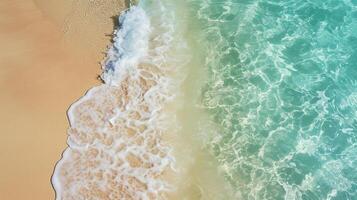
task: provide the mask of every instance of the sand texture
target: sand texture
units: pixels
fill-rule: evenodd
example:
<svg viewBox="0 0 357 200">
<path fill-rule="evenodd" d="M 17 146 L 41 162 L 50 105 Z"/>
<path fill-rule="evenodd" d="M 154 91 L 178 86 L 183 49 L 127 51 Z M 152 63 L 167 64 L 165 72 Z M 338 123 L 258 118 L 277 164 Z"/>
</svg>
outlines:
<svg viewBox="0 0 357 200">
<path fill-rule="evenodd" d="M 68 125 L 66 115 L 66 111 L 70 104 L 83 95 L 86 90 L 95 85 L 99 84 L 97 77 L 101 70 L 99 64 L 110 41 L 110 35 L 113 29 L 113 17 L 126 7 L 124 0 L 109 0 L 105 1 L 93 0 L 37 0 L 33 1 L 25 0 L 1 0 L 0 5 L 0 68 L 0 132 L 1 136 L 0 145 L 0 199 L 13 200 L 33 199 L 40 200 L 54 199 L 54 193 L 50 183 L 50 178 L 55 164 L 66 146 L 66 133 Z"/>
</svg>

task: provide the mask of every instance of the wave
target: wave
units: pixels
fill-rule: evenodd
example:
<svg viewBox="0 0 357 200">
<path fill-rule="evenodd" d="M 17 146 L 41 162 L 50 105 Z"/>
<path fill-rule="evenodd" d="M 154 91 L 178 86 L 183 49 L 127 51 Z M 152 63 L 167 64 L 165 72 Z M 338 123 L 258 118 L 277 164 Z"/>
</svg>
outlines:
<svg viewBox="0 0 357 200">
<path fill-rule="evenodd" d="M 174 172 L 175 159 L 171 154 L 172 149 L 163 139 L 163 134 L 174 134 L 175 130 L 169 130 L 170 126 L 175 123 L 174 118 L 165 113 L 165 106 L 177 96 L 184 74 L 180 72 L 181 66 L 185 63 L 186 57 L 176 56 L 174 60 L 171 54 L 183 55 L 186 47 L 184 42 L 177 33 L 174 21 L 176 16 L 171 12 L 167 11 L 165 5 L 159 1 L 150 4 L 142 0 L 137 6 L 133 6 L 122 14 L 119 19 L 120 25 L 114 33 L 114 42 L 107 54 L 107 58 L 103 64 L 103 72 L 102 77 L 104 84 L 90 89 L 85 95 L 72 105 L 68 111 L 70 126 L 68 132 L 68 147 L 64 152 L 62 158 L 56 165 L 52 180 L 57 200 L 102 199 L 164 199 L 167 193 L 175 188 L 167 180 L 166 175 Z M 154 10 L 160 14 L 146 12 L 150 6 L 155 6 Z"/>
</svg>

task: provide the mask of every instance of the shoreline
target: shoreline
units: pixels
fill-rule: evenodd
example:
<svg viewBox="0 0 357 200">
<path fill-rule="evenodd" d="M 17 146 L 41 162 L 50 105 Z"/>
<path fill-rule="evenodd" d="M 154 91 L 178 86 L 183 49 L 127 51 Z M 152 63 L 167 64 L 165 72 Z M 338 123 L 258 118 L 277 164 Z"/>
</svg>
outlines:
<svg viewBox="0 0 357 200">
<path fill-rule="evenodd" d="M 76 8 L 68 6 L 60 6 L 72 1 L 60 2 L 39 0 L 35 2 L 20 0 L 13 1 L 5 0 L 0 6 L 2 11 L 0 15 L 3 20 L 0 30 L 0 40 L 2 44 L 0 63 L 3 67 L 0 77 L 0 107 L 2 111 L 0 115 L 1 122 L 1 129 L 4 133 L 0 142 L 0 150 L 4 155 L 1 163 L 0 198 L 5 199 L 54 199 L 54 193 L 50 181 L 54 165 L 59 159 L 66 146 L 66 132 L 68 125 L 66 111 L 71 104 L 86 92 L 90 88 L 101 83 L 97 78 L 101 71 L 99 63 L 104 57 L 103 53 L 110 42 L 110 37 L 105 36 L 113 31 L 113 24 L 110 19 L 112 15 L 118 15 L 124 7 L 124 1 L 108 1 L 104 7 L 94 7 L 83 1 L 79 1 Z M 63 28 L 60 24 L 69 8 L 74 9 L 79 16 L 70 17 L 66 20 L 72 21 L 77 28 L 64 34 Z M 98 18 L 94 21 L 84 21 L 80 16 L 84 14 L 80 8 L 81 6 L 89 8 L 87 15 Z M 78 39 L 77 35 L 89 30 L 95 30 L 90 34 L 84 34 Z M 102 15 L 95 15 L 98 11 Z M 110 8 L 107 13 L 103 11 Z M 99 23 L 101 28 L 97 29 Z"/>
</svg>

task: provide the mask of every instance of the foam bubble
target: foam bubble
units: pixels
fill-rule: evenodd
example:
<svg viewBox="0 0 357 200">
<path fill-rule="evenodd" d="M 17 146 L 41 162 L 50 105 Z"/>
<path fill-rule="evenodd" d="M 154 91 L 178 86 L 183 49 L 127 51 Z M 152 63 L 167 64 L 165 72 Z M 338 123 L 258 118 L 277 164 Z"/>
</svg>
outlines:
<svg viewBox="0 0 357 200">
<path fill-rule="evenodd" d="M 56 193 L 56 200 L 102 199 L 160 199 L 165 198 L 166 194 L 174 189 L 166 179 L 167 174 L 172 173 L 175 159 L 171 154 L 171 147 L 163 141 L 163 134 L 167 134 L 170 122 L 168 116 L 164 112 L 165 105 L 177 95 L 181 79 L 173 76 L 185 62 L 180 61 L 181 65 L 176 61 L 170 60 L 170 53 L 174 47 L 176 52 L 186 46 L 178 46 L 178 41 L 185 43 L 175 35 L 174 18 L 161 15 L 157 16 L 149 16 L 144 9 L 142 4 L 134 6 L 120 16 L 120 28 L 114 32 L 114 45 L 109 49 L 106 61 L 104 62 L 102 78 L 105 83 L 89 90 L 84 96 L 71 106 L 68 112 L 68 116 L 70 123 L 68 142 L 68 148 L 64 151 L 62 159 L 57 163 L 52 180 Z M 152 27 L 153 24 L 159 27 L 154 31 Z M 156 3 L 163 8 L 164 4 Z"/>
<path fill-rule="evenodd" d="M 102 76 L 103 80 L 108 84 L 117 84 L 124 79 L 129 75 L 133 75 L 137 74 L 136 67 L 139 63 L 148 53 L 149 38 L 151 30 L 150 21 L 143 8 L 139 7 L 133 7 L 124 14 L 119 17 L 119 21 L 121 28 L 114 31 L 114 42 L 112 46 L 109 50 L 107 54 L 107 59 L 104 66 L 104 72 Z"/>
</svg>

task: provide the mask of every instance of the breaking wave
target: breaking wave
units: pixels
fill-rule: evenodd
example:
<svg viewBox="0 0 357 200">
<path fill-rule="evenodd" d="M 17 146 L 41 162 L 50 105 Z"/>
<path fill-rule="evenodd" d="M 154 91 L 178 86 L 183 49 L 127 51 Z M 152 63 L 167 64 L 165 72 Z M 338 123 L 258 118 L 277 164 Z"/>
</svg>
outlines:
<svg viewBox="0 0 357 200">
<path fill-rule="evenodd" d="M 166 9 L 166 5 L 158 1 L 150 4 L 144 1 L 122 13 L 119 19 L 120 26 L 114 33 L 114 42 L 107 54 L 107 58 L 103 64 L 103 72 L 102 77 L 104 84 L 90 89 L 85 95 L 72 105 L 68 111 L 70 126 L 68 133 L 68 148 L 64 151 L 62 159 L 57 163 L 52 180 L 56 193 L 56 200 L 105 199 L 165 199 L 166 193 L 174 189 L 164 176 L 170 173 L 174 173 L 175 158 L 171 155 L 172 148 L 162 139 L 163 134 L 175 134 L 175 130 L 168 130 L 173 121 L 165 112 L 165 106 L 169 102 L 174 100 L 179 91 L 179 86 L 183 76 L 180 70 L 185 61 L 169 59 L 171 54 L 184 55 L 185 44 L 176 32 L 174 21 L 175 17 L 174 13 Z M 161 14 L 148 13 L 145 9 L 150 9 Z"/>
</svg>

